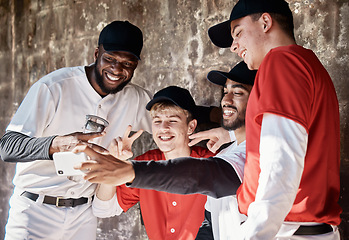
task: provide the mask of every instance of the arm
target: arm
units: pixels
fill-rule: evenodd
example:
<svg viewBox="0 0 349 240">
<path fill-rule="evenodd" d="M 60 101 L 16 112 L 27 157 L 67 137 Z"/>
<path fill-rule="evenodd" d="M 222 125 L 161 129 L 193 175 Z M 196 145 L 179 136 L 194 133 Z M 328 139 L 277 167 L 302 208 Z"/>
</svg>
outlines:
<svg viewBox="0 0 349 240">
<path fill-rule="evenodd" d="M 198 240 L 212 240 L 214 239 L 213 235 L 211 219 L 211 214 L 209 211 L 205 210 L 205 218 L 202 224 L 199 229 L 198 233 L 195 239 Z"/>
<path fill-rule="evenodd" d="M 116 194 L 116 187 L 110 185 L 102 184 L 100 185 L 99 185 L 96 192 L 95 197 L 92 203 L 92 209 L 93 213 L 96 217 L 103 218 L 112 217 L 116 215 L 120 215 L 123 211 L 118 202 Z"/>
<path fill-rule="evenodd" d="M 182 194 L 188 194 L 199 193 L 217 198 L 236 194 L 236 190 L 240 185 L 240 180 L 231 164 L 219 158 L 215 158 L 199 159 L 187 157 L 163 161 L 124 161 L 117 159 L 111 155 L 98 153 L 88 146 L 78 146 L 74 152 L 85 152 L 93 161 L 84 162 L 74 168 L 82 170 L 90 169 L 83 178 L 93 183 L 102 183 L 116 186 L 131 182 L 130 187 L 138 188 L 151 189 L 173 193 Z"/>
<path fill-rule="evenodd" d="M 75 133 L 63 136 L 37 137 L 30 137 L 24 134 L 18 132 L 12 131 L 7 131 L 4 135 L 0 140 L 1 159 L 6 162 L 26 162 L 38 160 L 52 160 L 52 155 L 54 152 L 65 151 L 70 151 L 77 145 L 83 143 L 87 143 L 87 141 L 93 138 L 102 136 L 105 133 L 90 133 L 86 134 L 80 133 Z"/>
<path fill-rule="evenodd" d="M 21 133 L 13 131 L 7 131 L 4 135 L 0 140 L 1 159 L 6 162 L 27 162 L 37 160 L 39 159 L 44 160 L 51 160 L 49 153 L 50 146 L 55 136 L 47 137 L 36 138 L 34 137 L 30 137 Z"/>
<path fill-rule="evenodd" d="M 302 126 L 291 120 L 283 117 L 271 114 L 264 114 L 262 123 L 260 149 L 260 164 L 261 170 L 256 197 L 254 202 L 250 204 L 248 211 L 248 220 L 242 225 L 245 239 L 273 239 L 291 208 L 295 199 L 302 175 L 304 166 L 304 158 L 306 153 L 308 136 L 306 130 Z"/>
<path fill-rule="evenodd" d="M 214 128 L 206 131 L 202 131 L 191 135 L 188 137 L 192 140 L 191 141 L 188 146 L 193 146 L 201 141 L 205 140 L 209 140 L 206 145 L 209 150 L 214 153 L 218 150 L 219 150 L 221 146 L 227 143 L 229 143 L 236 140 L 235 136 L 233 131 L 228 131 L 221 127 L 217 128 Z"/>
<path fill-rule="evenodd" d="M 96 197 L 92 205 L 93 212 L 95 216 L 103 218 L 110 217 L 121 214 L 123 210 L 120 206 L 117 199 L 116 192 L 116 187 L 112 185 L 104 184 L 103 183 L 98 185 L 95 196 Z M 124 133 L 123 138 L 119 137 L 113 140 L 109 147 L 109 153 L 113 156 L 121 160 L 125 160 L 133 156 L 132 149 L 132 145 L 135 140 L 142 134 L 143 130 L 140 130 L 134 134 L 130 138 L 129 136 L 133 127 L 130 124 Z M 120 187 L 118 191 L 123 191 Z"/>
<path fill-rule="evenodd" d="M 199 193 L 217 198 L 236 194 L 237 189 L 241 183 L 234 169 L 231 164 L 219 158 L 196 159 L 196 158 L 185 157 L 164 161 L 132 161 L 135 177 L 132 183 L 127 186 L 132 187 L 150 189 L 180 194 L 188 194 Z"/>
</svg>

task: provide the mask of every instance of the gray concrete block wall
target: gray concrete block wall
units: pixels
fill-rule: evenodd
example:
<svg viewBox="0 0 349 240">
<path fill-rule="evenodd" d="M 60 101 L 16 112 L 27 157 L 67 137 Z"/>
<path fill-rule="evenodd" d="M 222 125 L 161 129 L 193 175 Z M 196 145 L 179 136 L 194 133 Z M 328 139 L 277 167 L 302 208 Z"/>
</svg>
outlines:
<svg viewBox="0 0 349 240">
<path fill-rule="evenodd" d="M 122 0 L 0 0 L 0 120 L 0 135 L 4 133 L 6 127 L 30 86 L 41 77 L 56 69 L 67 66 L 87 65 L 94 61 L 93 56 L 100 30 L 112 20 L 128 20 L 141 28 L 144 35 L 144 45 L 139 66 L 132 81 L 154 93 L 158 90 L 169 85 L 178 85 L 189 89 L 197 103 L 203 105 L 218 105 L 220 97 L 220 89 L 206 80 L 206 74 L 213 69 L 228 70 L 241 60 L 227 49 L 219 49 L 212 44 L 207 35 L 207 29 L 219 21 L 228 18 L 232 7 L 236 0 Z M 341 229 L 342 239 L 349 239 L 349 149 L 348 107 L 349 97 L 348 91 L 349 47 L 349 0 L 288 0 L 294 13 L 296 41 L 301 45 L 314 50 L 332 77 L 339 99 L 341 119 L 341 178 L 342 190 L 340 202 L 343 209 Z M 120 217 L 100 220 L 98 229 L 99 235 L 97 239 L 146 239 L 146 233 L 140 222 L 138 205 Z M 15 164 L 0 162 L 0 238 L 3 238 L 8 211 L 8 200 L 12 192 L 12 180 Z M 146 134 L 137 144 L 136 155 L 155 146 L 149 142 L 150 136 Z"/>
</svg>

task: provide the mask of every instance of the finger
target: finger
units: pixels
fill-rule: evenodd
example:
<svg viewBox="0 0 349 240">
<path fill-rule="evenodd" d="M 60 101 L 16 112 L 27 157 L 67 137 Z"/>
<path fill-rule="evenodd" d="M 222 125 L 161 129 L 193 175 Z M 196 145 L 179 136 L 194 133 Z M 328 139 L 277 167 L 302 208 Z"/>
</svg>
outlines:
<svg viewBox="0 0 349 240">
<path fill-rule="evenodd" d="M 123 139 L 120 137 L 119 137 L 115 139 L 117 143 L 117 144 L 116 148 L 117 152 L 118 155 L 115 157 L 118 157 L 122 155 L 123 145 Z"/>
<path fill-rule="evenodd" d="M 189 135 L 189 139 L 202 138 L 208 137 L 207 136 L 208 134 L 203 133 L 207 131 L 201 131 L 203 132 L 199 132 Z"/>
<path fill-rule="evenodd" d="M 84 176 L 84 179 L 92 183 L 104 183 L 108 184 L 107 183 L 105 180 L 105 179 L 104 175 L 102 175 L 96 170 L 92 170 L 87 172 L 86 172 Z"/>
<path fill-rule="evenodd" d="M 123 150 L 122 153 L 122 159 L 120 160 L 126 160 L 133 157 L 133 152 L 128 150 Z"/>
<path fill-rule="evenodd" d="M 112 154 L 114 156 L 116 156 L 117 152 L 117 143 L 116 139 L 113 139 L 111 143 L 108 148 L 108 149 L 111 155 Z"/>
<path fill-rule="evenodd" d="M 132 126 L 130 125 L 129 124 L 125 131 L 123 137 L 123 139 L 127 139 L 132 129 Z"/>
<path fill-rule="evenodd" d="M 86 170 L 90 171 L 92 170 L 92 166 L 93 162 L 89 163 L 91 162 L 80 162 L 73 166 L 74 169 L 83 171 Z"/>
<path fill-rule="evenodd" d="M 206 138 L 196 138 L 192 139 L 189 143 L 188 146 L 190 146 L 190 147 L 195 145 L 200 142 L 204 140 L 206 140 Z"/>
<path fill-rule="evenodd" d="M 79 143 L 81 144 L 76 145 L 72 150 L 73 153 L 84 152 L 85 148 L 89 147 L 88 146 L 87 144 L 83 144 Z"/>
<path fill-rule="evenodd" d="M 100 178 L 97 177 L 92 174 L 85 174 L 84 177 L 84 179 L 92 183 L 102 183 L 100 179 Z"/>
<path fill-rule="evenodd" d="M 216 143 L 218 142 L 211 140 L 209 140 L 206 145 L 209 150 L 214 153 L 219 149 L 220 145 Z"/>
<path fill-rule="evenodd" d="M 106 134 L 103 130 L 103 132 L 99 132 L 85 133 L 79 133 L 79 135 L 77 136 L 79 140 L 87 142 L 88 141 L 95 138 L 104 136 Z"/>
<path fill-rule="evenodd" d="M 130 137 L 130 139 L 132 142 L 132 143 L 141 136 L 144 130 L 140 129 L 142 130 L 139 130 Z"/>
<path fill-rule="evenodd" d="M 81 142 L 80 144 L 86 145 L 96 151 L 100 153 L 109 153 L 109 151 L 103 147 L 99 145 L 93 143 L 85 142 Z"/>
<path fill-rule="evenodd" d="M 200 142 L 205 140 L 210 139 L 209 142 L 212 141 L 213 143 L 211 144 L 213 144 L 219 139 L 215 138 L 211 139 L 205 136 L 203 137 L 199 137 L 194 139 L 190 141 L 188 145 L 190 146 L 188 147 L 191 147 Z"/>
<path fill-rule="evenodd" d="M 92 159 L 98 161 L 99 159 L 103 159 L 104 155 L 100 153 L 97 152 L 88 146 L 86 145 L 80 145 L 76 146 L 73 150 L 73 152 L 77 153 L 78 152 L 82 152 L 87 153 L 85 154 L 91 158 L 89 159 Z"/>
</svg>

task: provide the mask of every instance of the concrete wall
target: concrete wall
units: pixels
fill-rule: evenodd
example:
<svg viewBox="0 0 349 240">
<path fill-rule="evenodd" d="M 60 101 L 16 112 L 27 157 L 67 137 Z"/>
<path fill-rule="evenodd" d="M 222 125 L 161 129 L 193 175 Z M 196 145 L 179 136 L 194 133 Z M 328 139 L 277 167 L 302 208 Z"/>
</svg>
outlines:
<svg viewBox="0 0 349 240">
<path fill-rule="evenodd" d="M 30 86 L 42 76 L 58 68 L 68 66 L 85 65 L 93 62 L 93 53 L 96 46 L 99 32 L 106 24 L 114 20 L 128 20 L 141 28 L 145 39 L 141 62 L 132 81 L 154 92 L 169 85 L 177 85 L 188 88 L 199 105 L 218 105 L 221 90 L 206 80 L 206 74 L 213 69 L 228 70 L 240 60 L 228 50 L 219 49 L 212 44 L 207 35 L 207 29 L 215 23 L 228 18 L 232 7 L 236 0 L 101 0 L 0 0 L 0 130 L 1 136 Z M 288 0 L 294 13 L 296 39 L 299 44 L 314 50 L 332 77 L 339 99 L 341 119 L 341 168 L 342 190 L 340 202 L 343 209 L 341 229 L 343 239 L 349 239 L 349 147 L 348 105 L 349 101 L 348 87 L 349 45 L 349 0 Z M 139 210 L 137 206 L 121 217 L 100 220 L 98 230 L 99 234 L 98 239 L 146 239 L 146 234 L 143 227 L 140 223 Z M 4 228 L 8 213 L 8 200 L 12 191 L 12 179 L 14 172 L 14 164 L 0 162 L 0 238 L 4 237 Z M 150 147 L 141 143 L 139 153 Z M 148 135 L 142 139 L 149 139 Z"/>
</svg>

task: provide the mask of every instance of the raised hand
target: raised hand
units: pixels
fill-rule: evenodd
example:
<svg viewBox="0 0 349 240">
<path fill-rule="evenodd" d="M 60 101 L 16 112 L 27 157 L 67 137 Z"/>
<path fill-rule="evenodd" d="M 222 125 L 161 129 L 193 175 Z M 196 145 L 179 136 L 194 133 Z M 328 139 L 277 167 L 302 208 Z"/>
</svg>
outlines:
<svg viewBox="0 0 349 240">
<path fill-rule="evenodd" d="M 73 152 L 84 152 L 88 155 L 91 160 L 82 163 L 74 167 L 75 169 L 79 169 L 86 172 L 84 178 L 84 179 L 94 183 L 108 184 L 109 185 L 116 186 L 124 184 L 128 182 L 132 182 L 135 176 L 135 173 L 131 162 L 127 161 L 120 160 L 116 158 L 110 154 L 106 153 L 100 153 L 94 150 L 90 147 L 86 145 L 80 145 L 74 148 Z"/>
<path fill-rule="evenodd" d="M 206 145 L 209 150 L 214 153 L 220 148 L 223 144 L 231 142 L 229 131 L 221 127 L 217 128 L 214 128 L 206 131 L 202 131 L 191 135 L 189 137 L 191 140 L 188 145 L 192 146 L 204 140 L 210 139 L 209 140 Z"/>
<path fill-rule="evenodd" d="M 143 130 L 140 130 L 135 133 L 131 136 L 129 136 L 132 129 L 132 125 L 129 125 L 125 131 L 125 132 L 122 138 L 121 137 L 115 138 L 112 142 L 109 147 L 109 152 L 115 157 L 121 160 L 126 160 L 130 158 L 132 158 L 133 154 L 132 149 L 132 145 L 135 140 L 140 137 L 140 136 L 143 132 Z"/>
<path fill-rule="evenodd" d="M 106 132 L 96 133 L 88 133 L 77 132 L 69 134 L 62 136 L 56 136 L 53 140 L 51 144 L 49 152 L 50 154 L 51 155 L 56 152 L 72 151 L 74 147 L 75 147 L 80 144 L 86 144 L 93 145 L 90 143 L 88 143 L 88 141 L 94 138 L 101 137 L 106 134 L 104 133 Z M 99 150 L 102 151 L 102 149 Z"/>
</svg>

